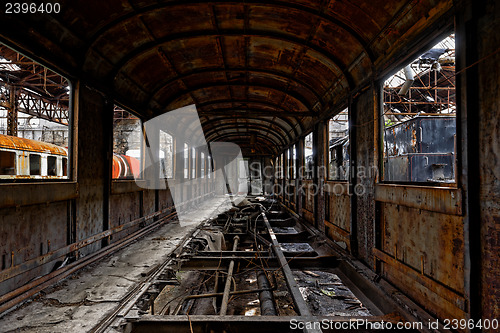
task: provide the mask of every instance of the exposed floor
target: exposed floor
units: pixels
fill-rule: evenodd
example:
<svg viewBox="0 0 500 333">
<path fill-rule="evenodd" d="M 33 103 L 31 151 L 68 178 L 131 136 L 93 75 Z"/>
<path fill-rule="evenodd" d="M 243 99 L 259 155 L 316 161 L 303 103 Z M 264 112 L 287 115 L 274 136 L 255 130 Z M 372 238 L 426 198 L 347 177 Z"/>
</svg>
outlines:
<svg viewBox="0 0 500 333">
<path fill-rule="evenodd" d="M 186 221 L 192 222 L 182 228 L 176 220 L 164 225 L 152 233 L 96 263 L 89 266 L 42 293 L 33 300 L 26 303 L 17 309 L 0 318 L 0 332 L 48 332 L 52 333 L 61 332 L 86 332 L 90 330 L 105 317 L 111 311 L 116 308 L 129 291 L 155 267 L 165 261 L 175 248 L 203 221 L 219 214 L 231 206 L 226 197 L 217 197 L 206 201 L 186 216 Z"/>
</svg>

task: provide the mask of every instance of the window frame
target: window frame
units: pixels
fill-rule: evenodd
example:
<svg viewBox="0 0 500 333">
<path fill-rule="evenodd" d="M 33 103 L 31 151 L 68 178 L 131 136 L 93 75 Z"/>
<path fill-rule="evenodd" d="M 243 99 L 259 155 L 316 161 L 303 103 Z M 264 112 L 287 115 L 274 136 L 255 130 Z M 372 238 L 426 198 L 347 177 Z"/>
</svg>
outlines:
<svg viewBox="0 0 500 333">
<path fill-rule="evenodd" d="M 384 85 L 387 80 L 408 65 L 416 61 L 421 55 L 430 50 L 436 45 L 447 38 L 448 36 L 455 35 L 456 41 L 456 32 L 452 24 L 447 30 L 443 32 L 419 49 L 411 53 L 404 62 L 400 63 L 397 68 L 391 70 L 386 73 L 381 75 L 375 84 L 378 88 L 378 106 L 379 110 L 377 119 L 378 129 L 378 164 L 377 162 L 378 170 L 377 184 L 388 185 L 414 186 L 421 187 L 431 187 L 449 189 L 457 189 L 460 185 L 461 169 L 459 166 L 461 158 L 461 152 L 457 144 L 461 141 L 459 126 L 460 124 L 459 111 L 460 107 L 459 105 L 460 101 L 457 97 L 455 104 L 455 111 L 454 115 L 456 128 L 454 138 L 453 164 L 452 166 L 454 175 L 453 182 L 411 181 L 404 181 L 386 180 L 384 176 L 385 174 L 385 161 L 384 157 L 386 146 L 385 136 L 384 101 Z M 460 87 L 455 83 L 455 96 L 457 96 L 457 91 Z M 456 74 L 456 66 L 457 62 L 455 57 L 455 76 Z M 457 44 L 455 44 L 455 51 L 457 48 Z M 414 117 L 409 120 L 416 119 Z"/>
<path fill-rule="evenodd" d="M 62 171 L 62 176 L 57 177 L 44 175 L 42 168 L 42 160 L 40 163 L 40 174 L 32 178 L 30 174 L 26 175 L 20 174 L 19 163 L 18 159 L 22 154 L 16 153 L 15 168 L 16 174 L 9 178 L 0 177 L 0 187 L 4 186 L 6 188 L 11 185 L 36 184 L 44 184 L 67 183 L 76 184 L 77 180 L 76 167 L 77 159 L 75 145 L 76 140 L 74 139 L 75 131 L 75 125 L 76 113 L 74 104 L 76 92 L 76 86 L 70 78 L 70 76 L 59 68 L 55 69 L 52 65 L 48 64 L 45 60 L 41 59 L 35 54 L 26 50 L 21 49 L 17 45 L 13 45 L 6 41 L 2 40 L 0 44 L 14 52 L 26 58 L 35 63 L 39 66 L 61 77 L 67 83 L 68 95 L 68 108 L 67 137 L 67 147 L 57 146 L 66 149 L 66 156 L 60 156 L 66 159 L 66 169 Z M 27 156 L 33 152 L 29 150 L 15 150 Z M 38 140 L 34 140 L 46 143 L 49 142 Z M 37 116 L 36 119 L 44 119 Z M 44 159 L 45 154 L 40 158 Z M 20 135 L 15 137 L 22 138 Z M 63 162 L 62 167 L 65 167 Z"/>
</svg>

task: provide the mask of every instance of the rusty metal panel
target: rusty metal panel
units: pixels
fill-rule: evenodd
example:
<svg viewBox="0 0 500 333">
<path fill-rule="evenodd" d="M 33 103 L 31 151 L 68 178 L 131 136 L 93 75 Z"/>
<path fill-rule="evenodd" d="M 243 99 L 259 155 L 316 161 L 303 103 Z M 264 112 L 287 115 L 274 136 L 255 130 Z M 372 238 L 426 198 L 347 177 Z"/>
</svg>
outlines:
<svg viewBox="0 0 500 333">
<path fill-rule="evenodd" d="M 326 216 L 326 220 L 349 233 L 350 229 L 350 198 L 348 194 L 347 195 L 348 186 L 346 183 L 342 183 L 328 182 L 326 187 L 330 189 L 328 197 L 329 201 L 325 204 L 329 205 L 329 216 Z M 339 192 L 336 192 L 336 189 L 339 189 Z"/>
<path fill-rule="evenodd" d="M 146 181 L 137 180 L 131 181 L 133 180 L 126 180 L 122 181 L 122 180 L 118 181 L 114 180 L 111 184 L 111 194 L 121 194 L 133 192 L 142 191 L 146 186 Z"/>
<path fill-rule="evenodd" d="M 77 183 L 72 182 L 70 183 L 50 183 L 28 184 L 0 184 L 0 208 L 24 206 L 57 202 L 77 198 L 79 193 Z"/>
<path fill-rule="evenodd" d="M 464 253 L 463 218 L 459 216 L 443 214 L 393 204 L 383 203 L 381 209 L 381 250 L 395 260 L 411 269 L 421 272 L 421 275 L 433 280 L 460 295 L 464 295 Z M 452 311 L 444 299 L 445 295 L 430 295 L 431 291 L 416 280 L 411 278 L 412 274 L 405 274 L 401 272 L 401 268 L 390 262 L 383 266 L 383 274 L 393 283 L 404 290 L 407 294 L 432 312 L 440 315 L 447 314 L 460 314 L 463 309 Z M 430 303 L 428 297 L 437 301 Z M 442 298 L 440 302 L 436 297 Z"/>
<path fill-rule="evenodd" d="M 173 202 L 172 197 L 170 191 L 171 190 L 167 188 L 166 190 L 160 190 L 159 193 L 158 197 L 159 201 L 159 210 L 163 210 L 169 207 L 173 206 Z M 206 182 L 203 182 L 202 192 L 205 194 L 207 192 L 206 189 Z"/>
<path fill-rule="evenodd" d="M 110 206 L 109 225 L 110 229 L 115 227 L 137 219 L 141 217 L 141 206 L 140 202 L 141 198 L 139 192 L 131 192 L 118 195 L 110 195 Z M 111 240 L 114 242 L 137 230 L 138 226 L 136 227 L 127 229 L 115 235 L 113 235 Z"/>
<path fill-rule="evenodd" d="M 153 214 L 155 211 L 155 191 L 153 190 L 145 190 L 143 196 L 143 214 L 146 215 Z"/>
<path fill-rule="evenodd" d="M 467 314 L 453 303 L 443 298 L 422 285 L 416 282 L 405 272 L 388 264 L 383 263 L 383 273 L 384 277 L 410 297 L 415 300 L 425 309 L 439 318 L 450 318 L 465 319 Z"/>
<path fill-rule="evenodd" d="M 65 246 L 67 234 L 67 202 L 58 202 L 54 203 L 38 205 L 21 208 L 9 208 L 0 210 L 0 253 L 2 263 L 5 263 L 6 268 L 21 264 L 24 262 Z M 19 275 L 0 284 L 0 294 L 3 294 L 26 283 L 30 280 L 40 275 L 47 274 L 54 267 L 54 262 L 47 265 L 37 267 L 26 274 Z"/>
<path fill-rule="evenodd" d="M 309 210 L 307 211 L 313 212 L 314 210 L 314 199 L 315 187 L 312 181 L 313 180 L 303 180 L 303 186 L 305 193 L 305 202 L 304 209 Z"/>
<path fill-rule="evenodd" d="M 461 189 L 440 187 L 429 187 L 405 185 L 383 184 L 377 184 L 375 188 L 375 200 L 388 203 L 392 203 L 408 207 L 443 213 L 457 215 L 462 215 L 462 196 Z"/>
<path fill-rule="evenodd" d="M 391 271 L 395 269 L 406 276 L 410 280 L 416 281 L 416 282 L 429 290 L 461 310 L 466 311 L 467 307 L 467 303 L 463 295 L 454 291 L 453 291 L 446 286 L 440 283 L 424 274 L 422 270 L 417 270 L 392 257 L 386 253 L 375 248 L 373 251 L 376 257 L 389 266 L 390 267 L 384 267 L 384 271 Z"/>
</svg>

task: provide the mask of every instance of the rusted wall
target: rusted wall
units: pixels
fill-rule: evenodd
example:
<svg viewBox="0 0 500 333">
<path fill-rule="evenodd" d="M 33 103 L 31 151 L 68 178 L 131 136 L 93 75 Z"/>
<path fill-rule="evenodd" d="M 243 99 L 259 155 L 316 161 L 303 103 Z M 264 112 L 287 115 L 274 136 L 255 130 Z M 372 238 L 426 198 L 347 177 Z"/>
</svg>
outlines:
<svg viewBox="0 0 500 333">
<path fill-rule="evenodd" d="M 295 210 L 295 179 L 289 179 L 287 180 L 286 181 L 286 186 L 284 190 L 285 202 L 286 205 L 290 208 Z"/>
<path fill-rule="evenodd" d="M 303 180 L 304 200 L 303 211 L 303 215 L 304 219 L 314 225 L 314 194 L 315 190 L 314 185 L 312 180 Z"/>
<path fill-rule="evenodd" d="M 349 248 L 350 218 L 350 197 L 347 192 L 348 190 L 348 184 L 339 182 L 328 181 L 325 186 L 326 190 L 325 204 L 328 206 L 326 210 L 325 225 L 326 229 L 325 230 L 328 237 L 339 244 L 340 246 Z"/>
<path fill-rule="evenodd" d="M 141 191 L 136 191 L 122 194 L 115 194 L 110 197 L 110 228 L 112 228 L 137 219 L 143 216 L 142 215 L 140 200 L 142 200 Z M 129 228 L 111 236 L 111 241 L 116 241 L 135 231 L 140 227 L 138 225 L 131 228 Z"/>
<path fill-rule="evenodd" d="M 463 217 L 459 216 L 406 207 L 402 205 L 383 203 L 381 207 L 381 250 L 396 260 L 383 263 L 382 274 L 407 294 L 432 313 L 436 314 L 441 318 L 464 318 L 463 302 L 457 300 L 463 299 L 464 291 L 464 250 Z M 442 285 L 453 292 L 456 296 L 439 295 L 438 285 Z M 419 277 L 419 281 L 411 277 L 408 270 L 413 270 Z M 420 279 L 427 281 L 435 287 L 422 285 Z M 402 275 L 406 275 L 403 279 Z"/>
<path fill-rule="evenodd" d="M 477 38 L 477 56 L 478 60 L 485 58 L 478 66 L 479 81 L 478 86 L 479 97 L 477 101 L 478 105 L 479 129 L 479 140 L 477 144 L 479 156 L 479 173 L 475 179 L 480 179 L 479 200 L 480 204 L 481 228 L 480 232 L 482 255 L 482 314 L 483 318 L 500 318 L 500 288 L 499 284 L 500 270 L 500 146 L 500 85 L 499 81 L 500 73 L 500 55 L 498 51 L 500 40 L 498 32 L 500 28 L 500 6 L 497 1 L 490 0 L 484 2 L 484 9 L 483 14 L 477 22 L 477 35 L 485 38 Z M 489 56 L 494 52 L 497 52 L 494 56 Z M 475 2 L 472 6 L 476 6 Z"/>
<path fill-rule="evenodd" d="M 173 202 L 169 188 L 165 190 L 160 190 L 158 195 L 159 201 L 159 205 L 158 209 L 162 211 L 168 208 L 173 206 Z M 204 192 L 205 194 L 207 190 L 206 187 L 206 180 L 204 183 L 205 188 Z"/>
<path fill-rule="evenodd" d="M 155 191 L 153 190 L 144 190 L 143 193 L 143 214 L 145 215 L 149 215 L 154 213 L 155 211 Z"/>
<path fill-rule="evenodd" d="M 68 211 L 67 202 L 57 202 L 55 203 L 36 205 L 18 208 L 8 208 L 0 210 L 0 272 L 4 271 L 10 268 L 12 264 L 17 265 L 46 253 L 62 247 L 66 245 L 67 229 L 66 223 Z M 0 296 L 9 291 L 26 283 L 36 277 L 50 272 L 56 263 L 52 262 L 32 270 L 27 274 L 22 274 L 10 279 L 0 282 Z M 12 253 L 14 261 L 12 262 Z"/>
<path fill-rule="evenodd" d="M 466 254 L 465 279 L 466 293 L 469 303 L 470 317 L 476 320 L 500 318 L 500 290 L 499 286 L 500 266 L 499 258 L 500 242 L 499 228 L 500 222 L 500 169 L 499 165 L 500 155 L 500 95 L 499 91 L 500 57 L 498 50 L 500 39 L 498 32 L 500 28 L 500 7 L 497 1 L 489 0 L 479 2 L 468 0 L 460 2 L 457 10 L 456 23 L 457 39 L 457 77 L 460 123 L 458 128 L 462 134 L 462 140 L 459 144 L 462 169 L 460 180 L 465 192 L 464 201 L 464 227 Z M 495 332 L 491 329 L 484 331 Z"/>
</svg>

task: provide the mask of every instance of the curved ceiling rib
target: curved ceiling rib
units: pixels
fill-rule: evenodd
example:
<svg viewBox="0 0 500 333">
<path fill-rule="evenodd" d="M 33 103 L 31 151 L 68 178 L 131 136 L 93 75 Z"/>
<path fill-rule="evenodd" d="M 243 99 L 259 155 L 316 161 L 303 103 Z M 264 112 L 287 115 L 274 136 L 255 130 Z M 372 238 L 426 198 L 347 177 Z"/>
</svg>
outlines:
<svg viewBox="0 0 500 333">
<path fill-rule="evenodd" d="M 124 55 L 113 67 L 108 79 L 112 83 L 123 67 L 124 67 L 132 60 L 161 46 L 169 42 L 184 40 L 192 38 L 207 37 L 235 36 L 246 37 L 257 37 L 286 42 L 304 47 L 317 53 L 329 61 L 346 80 L 348 85 L 351 90 L 354 86 L 354 80 L 347 70 L 348 64 L 343 64 L 341 60 L 336 56 L 323 49 L 312 44 L 308 41 L 293 37 L 287 34 L 265 31 L 261 31 L 246 29 L 223 29 L 213 30 L 207 30 L 191 31 L 188 33 L 180 33 L 172 35 L 168 35 L 143 44 Z"/>
<path fill-rule="evenodd" d="M 290 132 L 279 124 L 270 120 L 259 118 L 253 118 L 252 121 L 246 123 L 246 124 L 253 123 L 265 123 L 269 125 L 267 130 L 269 130 L 271 126 L 274 126 L 279 128 L 282 132 L 282 137 L 286 137 L 290 141 L 294 139 Z M 233 123 L 238 124 L 238 122 L 237 121 L 231 122 L 227 122 L 225 121 L 232 120 L 238 120 L 237 118 L 231 117 L 217 117 L 219 118 L 207 120 L 206 122 L 201 122 L 203 127 L 203 124 L 208 124 L 212 125 L 214 123 L 224 121 L 225 123 L 223 124 Z M 245 118 L 245 120 L 250 120 L 250 118 Z"/>
<path fill-rule="evenodd" d="M 278 111 L 283 112 L 283 114 L 289 113 L 289 110 L 286 109 L 277 104 L 270 101 L 264 100 L 260 100 L 252 98 L 247 98 L 245 99 L 215 99 L 197 104 L 198 109 L 201 109 L 215 105 L 224 104 L 238 103 L 243 105 L 241 105 L 236 108 L 240 108 L 249 104 L 255 104 L 260 105 L 271 108 Z"/>
<path fill-rule="evenodd" d="M 304 130 L 303 126 L 301 122 L 296 120 L 296 117 L 291 114 L 286 110 L 279 107 L 275 104 L 271 102 L 251 100 L 252 99 L 241 101 L 243 100 L 235 100 L 223 99 L 221 100 L 213 100 L 208 102 L 204 102 L 197 105 L 198 109 L 200 115 L 210 115 L 210 110 L 204 111 L 203 109 L 204 107 L 215 106 L 221 104 L 229 104 L 232 102 L 236 103 L 255 104 L 261 104 L 264 106 L 269 106 L 271 107 L 276 106 L 277 109 L 281 109 L 283 112 L 283 114 L 272 113 L 267 115 L 271 116 L 276 117 L 285 121 L 293 128 L 296 135 L 299 135 L 295 129 L 298 124 L 301 134 Z M 217 106 L 212 109 L 217 110 Z M 297 117 L 304 117 L 301 115 Z M 291 118 L 292 120 L 288 119 Z"/>
<path fill-rule="evenodd" d="M 338 19 L 332 16 L 327 14 L 323 11 L 318 11 L 303 5 L 284 1 L 265 2 L 260 0 L 246 0 L 242 5 L 260 5 L 268 7 L 290 9 L 294 9 L 298 11 L 307 13 L 326 21 L 334 24 L 346 32 L 358 42 L 372 63 L 375 61 L 375 56 L 369 46 L 369 40 L 364 38 L 349 25 Z M 169 7 L 179 6 L 183 6 L 191 4 L 208 4 L 212 5 L 230 3 L 234 3 L 234 1 L 197 1 L 183 0 L 181 1 L 173 1 L 168 3 L 148 5 L 140 8 L 133 8 L 133 11 L 121 16 L 114 20 L 109 22 L 92 34 L 87 45 L 87 49 L 84 55 L 88 55 L 89 51 L 97 40 L 108 31 L 132 18 L 146 14 L 146 13 Z"/>
<path fill-rule="evenodd" d="M 271 116 L 272 120 L 261 117 L 257 115 L 245 115 L 244 119 L 250 120 L 265 121 L 269 123 L 277 126 L 281 128 L 281 129 L 289 134 L 290 138 L 297 138 L 302 132 L 302 128 L 300 133 L 298 132 L 296 127 L 300 124 L 299 122 L 293 123 L 286 117 Z M 213 120 L 214 121 L 228 119 L 228 120 L 239 119 L 237 115 L 232 115 L 229 113 L 223 115 L 219 115 L 211 116 L 210 118 L 202 115 L 200 118 L 204 118 L 208 122 Z M 288 128 L 278 122 L 278 120 L 286 124 Z M 204 120 L 200 120 L 203 125 Z"/>
<path fill-rule="evenodd" d="M 226 140 L 239 144 L 242 148 L 246 148 L 249 144 L 249 140 L 247 138 L 243 138 L 237 133 L 226 133 L 228 134 L 223 134 L 215 137 L 211 140 L 206 142 L 220 142 Z M 273 142 L 269 140 L 269 138 L 263 136 L 259 133 L 250 133 L 255 135 L 256 139 L 262 142 L 264 144 L 259 145 L 260 151 L 267 150 L 271 150 L 271 154 L 277 154 L 284 146 L 277 145 Z"/>
<path fill-rule="evenodd" d="M 278 88 L 274 86 L 260 83 L 233 83 L 221 82 L 219 83 L 206 84 L 188 88 L 180 93 L 176 94 L 175 98 L 170 98 L 166 101 L 162 103 L 168 108 L 173 102 L 182 97 L 193 93 L 199 90 L 208 89 L 218 87 L 223 87 L 230 86 L 262 88 L 273 90 L 286 95 L 294 99 L 301 104 L 304 108 L 304 110 L 297 110 L 302 111 L 313 110 L 313 104 L 304 97 L 302 95 Z"/>
<path fill-rule="evenodd" d="M 252 132 L 256 131 L 261 133 L 270 139 L 272 135 L 274 144 L 286 145 L 288 141 L 282 136 L 275 133 L 269 132 L 269 128 L 253 123 L 249 123 L 237 124 L 232 123 L 228 124 L 220 125 L 219 126 L 206 130 L 205 135 L 207 141 L 211 141 L 213 138 L 213 136 L 217 136 L 221 134 L 219 131 L 230 130 L 234 129 L 235 130 L 234 134 L 238 135 L 241 137 L 250 137 Z M 238 132 L 237 129 L 244 129 L 248 131 L 242 132 Z M 234 132 L 227 132 L 223 134 L 229 134 Z"/>
<path fill-rule="evenodd" d="M 191 77 L 197 75 L 208 75 L 214 73 L 255 73 L 274 76 L 281 78 L 286 79 L 295 83 L 302 87 L 303 87 L 316 97 L 322 106 L 324 103 L 322 98 L 311 85 L 284 72 L 271 69 L 245 68 L 237 68 L 227 67 L 223 68 L 215 67 L 209 68 L 204 68 L 192 71 L 187 73 L 181 74 L 173 78 L 170 78 L 159 83 L 151 89 L 150 100 L 153 98 L 156 93 L 165 87 L 171 84 Z"/>
</svg>

